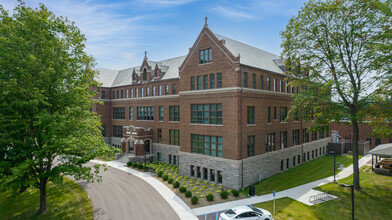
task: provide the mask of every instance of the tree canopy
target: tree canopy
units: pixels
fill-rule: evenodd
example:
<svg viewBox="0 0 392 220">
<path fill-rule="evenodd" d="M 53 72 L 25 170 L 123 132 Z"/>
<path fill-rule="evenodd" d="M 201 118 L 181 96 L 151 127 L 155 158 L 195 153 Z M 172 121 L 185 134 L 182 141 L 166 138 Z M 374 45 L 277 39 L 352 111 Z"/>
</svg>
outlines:
<svg viewBox="0 0 392 220">
<path fill-rule="evenodd" d="M 383 94 L 390 94 L 392 73 L 392 32 L 391 1 L 371 0 L 331 0 L 321 1 L 309 0 L 297 15 L 291 18 L 285 30 L 281 34 L 283 41 L 282 45 L 283 49 L 282 56 L 285 60 L 288 73 L 292 75 L 289 85 L 302 87 L 302 91 L 294 97 L 293 110 L 304 108 L 312 111 L 316 119 L 316 125 L 328 124 L 333 120 L 341 120 L 344 116 L 353 126 L 353 148 L 354 180 L 355 189 L 359 189 L 359 176 L 357 146 L 358 134 L 358 123 L 369 119 L 369 112 L 374 111 L 374 105 L 368 103 Z"/>
<path fill-rule="evenodd" d="M 86 38 L 75 25 L 66 18 L 56 16 L 43 5 L 35 9 L 25 6 L 22 1 L 10 15 L 0 4 L 0 186 L 16 189 L 32 186 L 38 187 L 41 193 L 39 214 L 46 212 L 46 182 L 61 183 L 64 175 L 74 176 L 76 179 L 99 180 L 98 169 L 98 164 L 93 171 L 88 167 L 82 165 L 100 155 L 106 154 L 111 150 L 105 143 L 101 133 L 101 125 L 99 117 L 89 110 L 94 103 L 93 98 L 96 89 L 99 85 L 93 78 L 97 73 L 92 69 L 95 60 L 85 52 L 85 46 Z"/>
</svg>

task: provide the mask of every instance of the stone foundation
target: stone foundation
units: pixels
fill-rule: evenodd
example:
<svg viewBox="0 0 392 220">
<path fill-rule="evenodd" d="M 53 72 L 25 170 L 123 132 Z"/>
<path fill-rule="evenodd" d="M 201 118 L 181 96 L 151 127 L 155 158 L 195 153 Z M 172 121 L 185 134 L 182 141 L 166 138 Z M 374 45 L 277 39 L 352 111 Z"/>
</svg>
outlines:
<svg viewBox="0 0 392 220">
<path fill-rule="evenodd" d="M 161 157 L 161 161 L 159 162 L 168 163 L 169 163 L 169 155 L 172 155 L 172 165 L 174 162 L 174 155 L 176 158 L 176 164 L 174 165 L 178 165 L 179 159 L 180 146 L 162 144 L 158 143 L 153 143 L 152 149 L 152 153 L 154 156 L 154 161 L 158 161 L 158 153 L 160 153 Z"/>
</svg>

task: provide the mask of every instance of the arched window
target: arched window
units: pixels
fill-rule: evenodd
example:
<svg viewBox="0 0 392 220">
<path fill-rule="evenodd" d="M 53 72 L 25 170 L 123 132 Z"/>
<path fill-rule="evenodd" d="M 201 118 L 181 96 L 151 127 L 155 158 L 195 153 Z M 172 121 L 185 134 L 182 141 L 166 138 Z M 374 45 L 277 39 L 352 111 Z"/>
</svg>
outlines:
<svg viewBox="0 0 392 220">
<path fill-rule="evenodd" d="M 158 69 L 155 69 L 155 77 L 158 77 Z"/>
<path fill-rule="evenodd" d="M 147 73 L 146 68 L 144 68 L 143 73 L 143 81 L 146 81 L 147 79 Z"/>
</svg>

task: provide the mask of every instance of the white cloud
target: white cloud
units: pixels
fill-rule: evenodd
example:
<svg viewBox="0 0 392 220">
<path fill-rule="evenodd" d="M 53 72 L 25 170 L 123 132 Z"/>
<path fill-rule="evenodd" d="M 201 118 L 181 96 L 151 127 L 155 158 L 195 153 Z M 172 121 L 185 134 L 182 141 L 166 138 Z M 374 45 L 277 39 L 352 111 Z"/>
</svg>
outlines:
<svg viewBox="0 0 392 220">
<path fill-rule="evenodd" d="M 255 19 L 256 17 L 252 15 L 249 11 L 245 10 L 241 10 L 237 8 L 222 6 L 217 6 L 211 9 L 215 12 L 216 12 L 222 16 L 234 19 L 234 20 L 243 19 Z"/>
</svg>

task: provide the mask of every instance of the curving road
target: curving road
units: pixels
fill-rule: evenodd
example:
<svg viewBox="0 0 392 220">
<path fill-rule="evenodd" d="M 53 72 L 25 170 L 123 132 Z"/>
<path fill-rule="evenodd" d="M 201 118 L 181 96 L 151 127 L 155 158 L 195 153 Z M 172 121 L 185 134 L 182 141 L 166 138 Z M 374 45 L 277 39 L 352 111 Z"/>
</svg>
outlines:
<svg viewBox="0 0 392 220">
<path fill-rule="evenodd" d="M 133 175 L 114 168 L 110 168 L 106 171 L 101 171 L 100 173 L 103 181 L 100 183 L 95 182 L 77 181 L 88 193 L 90 196 L 93 204 L 94 214 L 94 219 L 99 220 L 106 220 L 111 219 L 113 220 L 130 219 L 134 220 L 165 219 L 169 220 L 180 219 L 174 210 L 158 192 L 149 184 L 137 177 Z M 95 163 L 88 163 L 87 166 L 91 166 Z"/>
</svg>

